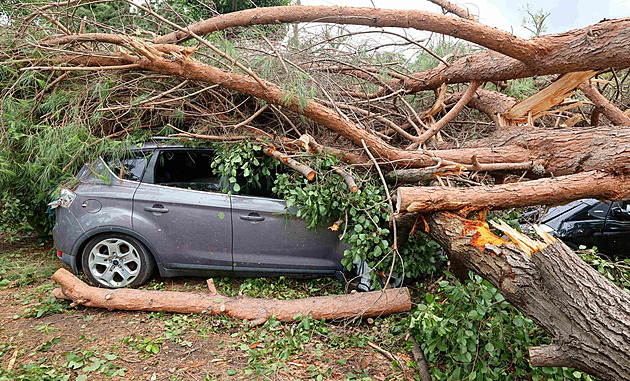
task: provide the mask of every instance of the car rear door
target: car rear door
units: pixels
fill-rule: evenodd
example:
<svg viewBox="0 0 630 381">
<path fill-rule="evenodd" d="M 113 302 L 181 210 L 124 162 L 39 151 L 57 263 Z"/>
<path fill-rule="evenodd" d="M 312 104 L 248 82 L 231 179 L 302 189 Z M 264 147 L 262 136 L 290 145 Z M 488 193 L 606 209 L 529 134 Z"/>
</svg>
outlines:
<svg viewBox="0 0 630 381">
<path fill-rule="evenodd" d="M 322 227 L 315 231 L 306 229 L 307 225 L 305 221 L 286 208 L 285 201 L 273 197 L 270 190 L 273 183 L 269 182 L 266 189 L 248 189 L 242 186 L 241 190 L 251 195 L 232 195 L 232 217 L 234 241 L 233 251 L 235 270 L 243 272 L 255 272 L 332 274 L 341 268 L 340 262 L 343 252 L 338 235 Z"/>
<path fill-rule="evenodd" d="M 159 149 L 149 166 L 147 175 L 136 191 L 133 206 L 133 228 L 147 239 L 152 245 L 164 267 L 172 269 L 232 270 L 232 231 L 230 207 L 230 196 L 218 192 L 219 180 L 212 172 L 210 166 L 213 154 L 211 150 L 177 149 Z"/>
</svg>

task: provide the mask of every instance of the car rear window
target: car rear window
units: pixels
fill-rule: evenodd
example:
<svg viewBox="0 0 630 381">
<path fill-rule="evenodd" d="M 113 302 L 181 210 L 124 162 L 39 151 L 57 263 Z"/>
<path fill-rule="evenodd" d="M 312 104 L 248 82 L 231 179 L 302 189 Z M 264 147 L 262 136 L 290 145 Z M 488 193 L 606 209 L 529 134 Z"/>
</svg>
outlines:
<svg viewBox="0 0 630 381">
<path fill-rule="evenodd" d="M 206 150 L 191 151 L 191 150 L 168 150 L 160 152 L 155 166 L 154 183 L 159 185 L 170 186 L 188 189 L 206 191 L 221 191 L 220 178 L 211 170 L 211 163 L 214 155 L 212 151 Z"/>
</svg>

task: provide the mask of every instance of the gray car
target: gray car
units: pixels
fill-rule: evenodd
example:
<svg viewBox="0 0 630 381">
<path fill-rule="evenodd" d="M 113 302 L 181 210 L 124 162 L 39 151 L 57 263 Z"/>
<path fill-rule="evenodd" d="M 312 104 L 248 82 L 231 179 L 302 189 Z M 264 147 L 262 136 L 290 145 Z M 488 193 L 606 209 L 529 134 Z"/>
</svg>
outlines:
<svg viewBox="0 0 630 381">
<path fill-rule="evenodd" d="M 340 261 L 347 246 L 340 242 L 337 234 L 323 229 L 307 230 L 305 221 L 296 217 L 283 200 L 275 198 L 271 190 L 272 180 L 256 188 L 230 194 L 221 193 L 226 183 L 213 173 L 210 164 L 215 153 L 210 149 L 168 145 L 157 142 L 145 145 L 120 160 L 99 159 L 96 163 L 86 164 L 76 176 L 76 185 L 60 187 L 60 197 L 50 204 L 55 209 L 56 219 L 53 235 L 58 257 L 78 273 L 81 269 L 93 284 L 106 288 L 136 287 L 148 281 L 157 270 L 162 277 L 187 276 L 211 276 L 224 274 L 251 275 L 329 276 L 339 275 L 342 268 Z"/>
</svg>

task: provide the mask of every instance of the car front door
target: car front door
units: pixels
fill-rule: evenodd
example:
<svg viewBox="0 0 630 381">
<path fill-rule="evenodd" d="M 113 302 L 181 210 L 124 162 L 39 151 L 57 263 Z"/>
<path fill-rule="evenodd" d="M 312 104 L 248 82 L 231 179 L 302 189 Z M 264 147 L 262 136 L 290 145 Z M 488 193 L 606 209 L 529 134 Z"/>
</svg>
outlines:
<svg viewBox="0 0 630 381">
<path fill-rule="evenodd" d="M 235 271 L 252 272 L 332 274 L 341 268 L 340 261 L 344 250 L 337 234 L 320 227 L 318 231 L 308 230 L 306 222 L 287 209 L 285 201 L 274 197 L 269 190 L 274 183 L 270 181 L 260 189 L 252 189 L 248 191 L 246 187 L 241 187 L 242 192 L 250 195 L 232 195 L 232 217 L 234 241 L 233 251 Z"/>
<path fill-rule="evenodd" d="M 152 244 L 157 255 L 165 268 L 172 269 L 232 271 L 232 228 L 229 196 L 218 192 L 220 188 L 218 178 L 213 175 L 210 166 L 213 154 L 211 150 L 171 149 L 163 149 L 158 151 L 147 170 L 148 174 L 135 192 L 133 210 L 133 229 L 139 232 Z"/>
<path fill-rule="evenodd" d="M 630 257 L 630 201 L 617 201 L 613 203 L 607 216 L 602 238 L 598 244 L 599 250 L 611 256 L 624 257 Z"/>
</svg>

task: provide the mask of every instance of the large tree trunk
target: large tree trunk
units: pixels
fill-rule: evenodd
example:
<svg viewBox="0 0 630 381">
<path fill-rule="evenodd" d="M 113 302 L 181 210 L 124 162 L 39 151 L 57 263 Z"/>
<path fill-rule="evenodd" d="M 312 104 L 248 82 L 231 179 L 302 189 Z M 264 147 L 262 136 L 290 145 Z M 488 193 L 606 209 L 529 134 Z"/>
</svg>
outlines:
<svg viewBox="0 0 630 381">
<path fill-rule="evenodd" d="M 479 222 L 465 220 L 452 214 L 438 213 L 428 217 L 430 235 L 444 247 L 452 260 L 459 262 L 485 278 L 498 288 L 507 301 L 532 319 L 549 333 L 553 342 L 550 346 L 530 348 L 532 366 L 564 366 L 576 368 L 606 380 L 630 380 L 630 296 L 589 266 L 570 249 L 558 240 L 531 254 L 525 252 L 518 247 L 493 236 L 486 225 Z"/>
<path fill-rule="evenodd" d="M 572 175 L 491 186 L 480 186 L 467 188 L 430 186 L 418 187 L 399 187 L 397 191 L 397 213 L 414 212 L 427 213 L 441 211 L 464 211 L 508 209 L 542 204 L 557 205 L 584 198 L 594 198 L 612 200 L 621 200 L 630 198 L 630 179 L 626 176 L 619 176 L 597 171 L 591 171 Z"/>
<path fill-rule="evenodd" d="M 280 321 L 295 321 L 297 315 L 310 316 L 317 320 L 362 317 L 374 317 L 409 311 L 411 307 L 410 293 L 406 288 L 340 295 L 314 297 L 292 300 L 260 299 L 243 296 L 233 297 L 219 295 L 213 290 L 205 294 L 200 293 L 121 289 L 111 290 L 89 286 L 65 269 L 58 269 L 51 278 L 62 286 L 52 291 L 52 297 L 72 300 L 74 305 L 105 308 L 111 310 L 160 311 L 182 313 L 201 313 L 226 316 L 238 319 L 247 319 L 254 325 L 262 324 L 273 316 Z"/>
</svg>

